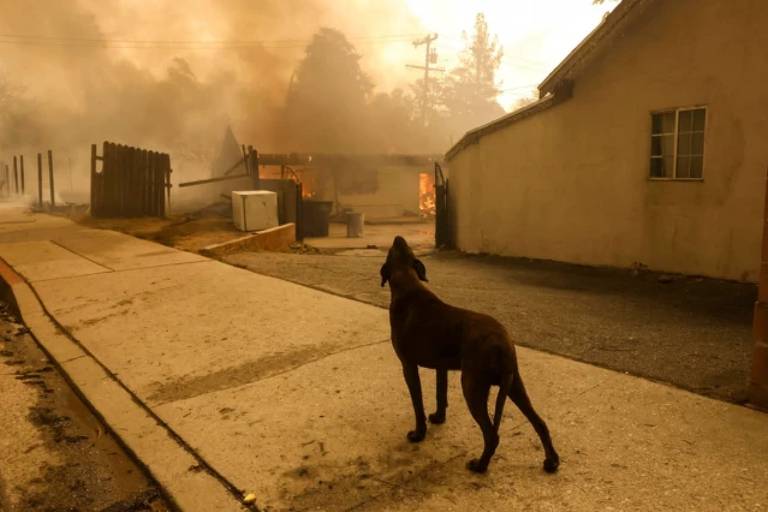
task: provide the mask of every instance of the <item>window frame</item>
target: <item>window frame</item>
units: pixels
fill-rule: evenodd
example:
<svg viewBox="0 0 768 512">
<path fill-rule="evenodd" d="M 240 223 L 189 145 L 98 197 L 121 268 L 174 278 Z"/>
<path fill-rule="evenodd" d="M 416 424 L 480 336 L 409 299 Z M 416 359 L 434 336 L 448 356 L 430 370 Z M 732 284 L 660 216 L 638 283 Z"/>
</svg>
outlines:
<svg viewBox="0 0 768 512">
<path fill-rule="evenodd" d="M 704 182 L 704 171 L 706 167 L 706 137 L 709 117 L 707 105 L 694 105 L 690 106 L 678 107 L 655 110 L 650 112 L 650 132 L 648 152 L 648 164 L 647 179 L 650 181 L 668 181 L 691 182 Z M 680 112 L 694 111 L 696 110 L 704 110 L 704 126 L 702 144 L 702 166 L 701 177 L 677 177 L 678 152 L 679 134 L 679 122 Z M 653 159 L 653 138 L 655 135 L 653 131 L 653 116 L 659 114 L 671 113 L 675 113 L 673 156 L 673 176 L 667 177 L 660 177 L 652 176 L 651 171 L 651 163 Z"/>
</svg>

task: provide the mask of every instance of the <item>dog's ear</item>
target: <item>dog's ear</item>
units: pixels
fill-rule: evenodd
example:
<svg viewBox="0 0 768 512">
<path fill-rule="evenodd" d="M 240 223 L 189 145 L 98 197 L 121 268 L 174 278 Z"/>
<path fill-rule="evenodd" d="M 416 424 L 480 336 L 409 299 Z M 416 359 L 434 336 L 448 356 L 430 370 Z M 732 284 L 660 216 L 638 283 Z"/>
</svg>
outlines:
<svg viewBox="0 0 768 512">
<path fill-rule="evenodd" d="M 418 259 L 414 259 L 413 266 L 420 280 L 427 282 L 428 280 L 426 276 L 426 270 L 425 266 L 422 261 Z"/>
<path fill-rule="evenodd" d="M 387 282 L 390 278 L 390 271 L 388 263 L 385 262 L 381 267 L 380 271 L 381 279 L 381 286 L 384 287 Z"/>
</svg>

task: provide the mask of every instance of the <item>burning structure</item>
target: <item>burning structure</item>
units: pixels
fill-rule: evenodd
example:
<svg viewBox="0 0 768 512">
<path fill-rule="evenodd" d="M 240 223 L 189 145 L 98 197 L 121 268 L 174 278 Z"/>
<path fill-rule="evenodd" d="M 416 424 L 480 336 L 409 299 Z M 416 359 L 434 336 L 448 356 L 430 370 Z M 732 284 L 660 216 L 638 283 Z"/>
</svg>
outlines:
<svg viewBox="0 0 768 512">
<path fill-rule="evenodd" d="M 258 163 L 258 175 L 261 180 L 291 180 L 302 185 L 302 197 L 306 200 L 331 202 L 334 214 L 340 214 L 352 210 L 362 213 L 369 219 L 388 219 L 406 216 L 433 217 L 435 212 L 433 166 L 442 159 L 440 155 L 345 154 L 269 153 L 259 151 L 257 155 Z M 192 197 L 197 198 L 198 206 L 217 201 L 232 190 L 249 188 L 253 185 L 248 175 L 246 156 L 249 148 L 240 144 L 231 127 L 227 127 L 217 154 L 210 165 L 210 170 L 195 183 L 207 185 L 203 192 L 189 193 L 187 189 L 182 191 L 181 203 L 188 203 Z"/>
<path fill-rule="evenodd" d="M 398 155 L 291 154 L 287 155 L 260 155 L 260 176 L 276 179 L 290 177 L 302 183 L 304 200 L 332 202 L 333 213 L 341 215 L 347 211 L 353 211 L 365 214 L 366 218 L 379 220 L 411 216 L 434 216 L 434 200 L 432 168 L 439 157 L 435 155 Z"/>
</svg>

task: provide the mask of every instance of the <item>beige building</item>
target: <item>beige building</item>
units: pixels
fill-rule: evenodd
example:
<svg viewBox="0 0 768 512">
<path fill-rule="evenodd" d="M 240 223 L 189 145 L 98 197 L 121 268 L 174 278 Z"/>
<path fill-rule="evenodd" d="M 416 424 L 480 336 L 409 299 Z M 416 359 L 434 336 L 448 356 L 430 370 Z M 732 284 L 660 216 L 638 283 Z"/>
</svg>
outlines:
<svg viewBox="0 0 768 512">
<path fill-rule="evenodd" d="M 768 9 L 768 0 L 625 0 L 539 85 L 540 101 L 467 133 L 446 155 L 450 176 L 450 202 L 455 244 L 462 250 L 590 264 L 624 267 L 640 264 L 656 270 L 757 282 L 760 259 L 768 157 Z"/>
</svg>

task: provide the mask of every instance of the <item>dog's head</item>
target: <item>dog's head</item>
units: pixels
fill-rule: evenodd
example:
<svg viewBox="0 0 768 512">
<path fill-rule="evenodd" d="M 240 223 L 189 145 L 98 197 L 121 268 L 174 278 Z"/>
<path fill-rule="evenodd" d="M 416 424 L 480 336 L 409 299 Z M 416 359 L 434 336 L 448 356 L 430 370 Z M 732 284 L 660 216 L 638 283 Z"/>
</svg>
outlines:
<svg viewBox="0 0 768 512">
<path fill-rule="evenodd" d="M 391 247 L 388 252 L 387 258 L 380 270 L 382 288 L 387 283 L 395 272 L 415 272 L 415 275 L 422 281 L 428 281 L 426 275 L 426 269 L 423 263 L 416 257 L 404 238 L 400 236 L 396 236 Z"/>
</svg>

